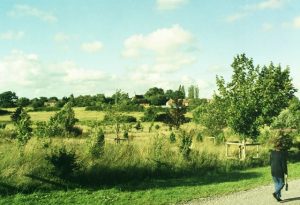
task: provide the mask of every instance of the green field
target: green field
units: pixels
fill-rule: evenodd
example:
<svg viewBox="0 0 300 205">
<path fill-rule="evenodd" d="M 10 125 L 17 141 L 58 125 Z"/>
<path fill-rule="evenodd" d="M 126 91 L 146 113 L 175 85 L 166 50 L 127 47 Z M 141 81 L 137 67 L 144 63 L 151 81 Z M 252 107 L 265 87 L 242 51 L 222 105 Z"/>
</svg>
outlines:
<svg viewBox="0 0 300 205">
<path fill-rule="evenodd" d="M 215 144 L 205 136 L 203 141 L 197 141 L 194 135 L 191 147 L 193 152 L 188 160 L 183 157 L 179 149 L 180 139 L 180 132 L 176 131 L 177 141 L 173 143 L 169 141 L 170 131 L 167 125 L 160 123 L 154 123 L 160 127 L 149 132 L 150 123 L 142 123 L 143 129 L 139 130 L 132 129 L 129 133 L 129 141 L 118 144 L 114 142 L 115 135 L 113 126 L 104 126 L 105 136 L 105 151 L 99 158 L 92 158 L 89 152 L 91 129 L 88 122 L 102 121 L 105 112 L 87 111 L 82 108 L 75 108 L 75 114 L 79 121 L 76 125 L 82 127 L 85 135 L 77 137 L 54 137 L 50 139 L 32 137 L 24 147 L 20 148 L 15 140 L 2 136 L 0 140 L 0 204 L 145 204 L 168 204 L 183 203 L 194 199 L 222 195 L 244 190 L 271 183 L 270 169 L 268 165 L 268 147 L 260 147 L 261 158 L 242 161 L 235 159 L 226 159 L 225 154 L 225 147 L 223 143 Z M 55 147 L 63 147 L 74 151 L 79 168 L 71 178 L 62 178 L 52 174 L 53 166 L 46 159 Z M 29 112 L 33 122 L 40 121 L 47 121 L 56 112 Z M 297 154 L 289 165 L 289 174 L 291 178 L 300 178 L 300 165 L 297 161 Z M 187 131 L 192 130 L 202 133 L 202 128 L 191 122 L 183 125 L 182 129 Z M 140 119 L 144 114 L 140 112 L 125 113 Z M 0 122 L 10 121 L 10 116 L 0 116 Z M 226 139 L 235 138 L 232 133 L 226 131 Z M 232 149 L 230 154 L 237 156 L 237 149 Z M 6 130 L 12 129 L 14 124 L 10 123 Z"/>
<path fill-rule="evenodd" d="M 169 180 L 152 180 L 130 184 L 126 184 L 113 187 L 101 187 L 92 189 L 84 188 L 79 188 L 63 190 L 54 190 L 50 192 L 37 192 L 29 194 L 19 194 L 7 196 L 0 198 L 0 204 L 6 205 L 7 204 L 43 204 L 47 205 L 52 204 L 106 204 L 151 204 L 155 205 L 162 204 L 167 204 L 182 203 L 191 200 L 200 198 L 227 194 L 238 191 L 246 190 L 271 183 L 270 170 L 267 166 L 262 168 L 257 168 L 239 172 L 234 172 L 230 174 L 224 175 L 193 178 L 181 178 Z M 292 179 L 300 178 L 300 174 L 298 170 L 300 169 L 300 163 L 298 163 L 289 165 L 290 175 Z"/>
</svg>

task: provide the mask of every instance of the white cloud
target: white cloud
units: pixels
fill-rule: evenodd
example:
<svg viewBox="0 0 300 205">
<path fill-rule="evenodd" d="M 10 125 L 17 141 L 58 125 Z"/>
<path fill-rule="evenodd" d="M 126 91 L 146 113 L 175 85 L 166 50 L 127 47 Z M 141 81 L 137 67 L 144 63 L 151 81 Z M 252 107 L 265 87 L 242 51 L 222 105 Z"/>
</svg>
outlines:
<svg viewBox="0 0 300 205">
<path fill-rule="evenodd" d="M 258 11 L 268 10 L 273 9 L 277 9 L 282 8 L 287 1 L 288 0 L 265 0 L 258 3 L 249 5 L 246 5 L 239 11 L 238 12 L 228 16 L 225 19 L 226 21 L 231 23 L 246 17 Z"/>
<path fill-rule="evenodd" d="M 297 17 L 296 16 L 293 20 L 293 24 L 292 22 L 294 28 L 300 28 L 300 16 Z"/>
<path fill-rule="evenodd" d="M 253 8 L 259 10 L 272 9 L 277 9 L 282 7 L 284 3 L 284 0 L 268 0 L 264 1 L 260 3 L 256 4 L 258 5 L 254 5 L 255 7 Z"/>
<path fill-rule="evenodd" d="M 179 8 L 181 6 L 182 6 L 188 2 L 190 0 L 156 0 L 157 8 L 160 10 L 173 10 Z"/>
<path fill-rule="evenodd" d="M 24 34 L 24 32 L 22 31 L 6 31 L 8 32 L 0 33 L 0 40 L 19 40 L 23 38 Z"/>
<path fill-rule="evenodd" d="M 103 85 L 111 85 L 111 83 L 107 83 L 112 79 L 108 75 L 101 70 L 97 69 L 89 69 L 81 67 L 70 61 L 46 64 L 35 54 L 27 54 L 21 51 L 15 50 L 8 55 L 0 60 L 0 92 L 8 90 L 15 91 L 18 95 L 31 97 L 34 96 L 60 96 L 72 93 L 77 94 L 86 94 L 93 93 L 98 89 L 103 87 Z"/>
<path fill-rule="evenodd" d="M 264 23 L 262 26 L 262 30 L 268 32 L 266 31 L 271 31 L 273 28 L 273 24 L 268 23 Z"/>
<path fill-rule="evenodd" d="M 16 17 L 28 16 L 35 17 L 46 22 L 48 22 L 52 23 L 57 21 L 57 17 L 51 13 L 47 11 L 44 11 L 34 7 L 27 5 L 15 5 L 12 10 L 8 13 L 9 16 Z"/>
<path fill-rule="evenodd" d="M 243 18 L 247 16 L 248 14 L 248 12 L 244 11 L 242 12 L 233 14 L 226 17 L 226 21 L 229 22 L 234 22 Z"/>
<path fill-rule="evenodd" d="M 94 41 L 94 42 L 83 43 L 81 46 L 82 50 L 89 53 L 95 53 L 100 51 L 103 47 L 103 46 L 102 42 L 98 41 Z"/>
<path fill-rule="evenodd" d="M 124 43 L 124 49 L 122 53 L 124 57 L 134 60 L 140 64 L 135 67 L 139 68 L 143 67 L 143 70 L 147 70 L 147 72 L 170 72 L 178 70 L 182 68 L 183 66 L 193 64 L 197 59 L 195 54 L 198 50 L 195 40 L 192 34 L 184 29 L 178 25 L 171 26 L 173 27 L 159 29 L 146 35 L 138 34 L 132 36 L 126 39 Z M 142 67 L 140 62 L 142 62 Z"/>
<path fill-rule="evenodd" d="M 56 33 L 54 36 L 54 41 L 57 42 L 61 43 L 69 41 L 71 38 L 70 36 L 64 33 L 60 32 L 61 33 Z"/>
</svg>

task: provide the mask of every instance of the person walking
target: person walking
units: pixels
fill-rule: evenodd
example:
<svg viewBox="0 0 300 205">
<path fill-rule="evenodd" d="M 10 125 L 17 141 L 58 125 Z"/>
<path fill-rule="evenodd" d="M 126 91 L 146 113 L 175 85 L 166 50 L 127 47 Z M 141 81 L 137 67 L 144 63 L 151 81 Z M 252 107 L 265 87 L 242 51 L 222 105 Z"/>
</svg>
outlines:
<svg viewBox="0 0 300 205">
<path fill-rule="evenodd" d="M 282 201 L 281 196 L 281 191 L 285 185 L 285 181 L 284 180 L 286 176 L 286 179 L 288 174 L 287 163 L 287 151 L 284 146 L 283 143 L 283 139 L 282 141 L 283 136 L 279 136 L 276 141 L 275 139 L 274 146 L 274 150 L 271 151 L 270 158 L 271 172 L 273 180 L 275 187 L 275 192 L 272 194 L 274 198 L 278 201 Z"/>
</svg>

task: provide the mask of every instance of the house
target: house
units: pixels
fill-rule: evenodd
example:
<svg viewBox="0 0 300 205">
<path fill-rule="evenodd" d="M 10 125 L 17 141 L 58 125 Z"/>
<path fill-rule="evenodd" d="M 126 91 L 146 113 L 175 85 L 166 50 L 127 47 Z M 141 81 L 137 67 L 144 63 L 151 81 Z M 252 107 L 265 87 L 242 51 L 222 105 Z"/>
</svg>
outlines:
<svg viewBox="0 0 300 205">
<path fill-rule="evenodd" d="M 166 103 L 166 107 L 171 108 L 171 107 L 175 107 L 176 106 L 175 102 L 176 104 L 175 100 L 171 99 L 169 99 Z M 189 100 L 187 99 L 178 99 L 178 103 L 181 105 L 185 106 L 185 107 L 189 106 Z"/>
</svg>

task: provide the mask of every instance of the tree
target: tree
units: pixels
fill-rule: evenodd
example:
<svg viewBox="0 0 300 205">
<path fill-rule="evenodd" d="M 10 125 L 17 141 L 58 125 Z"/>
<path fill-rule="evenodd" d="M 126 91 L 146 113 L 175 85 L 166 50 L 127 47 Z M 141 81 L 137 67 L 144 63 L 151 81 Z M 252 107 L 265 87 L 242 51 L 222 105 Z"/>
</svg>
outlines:
<svg viewBox="0 0 300 205">
<path fill-rule="evenodd" d="M 15 107 L 18 99 L 18 97 L 17 97 L 15 92 L 9 91 L 7 91 L 0 94 L 0 107 L 7 108 L 11 107 Z"/>
<path fill-rule="evenodd" d="M 188 99 L 198 99 L 199 97 L 199 87 L 194 85 L 190 85 L 192 86 L 188 87 Z"/>
<path fill-rule="evenodd" d="M 298 134 L 300 131 L 300 101 L 295 96 L 290 102 L 289 107 L 281 111 L 280 113 L 275 119 L 271 125 L 275 128 L 286 129 L 293 129 L 297 130 Z"/>
<path fill-rule="evenodd" d="M 182 99 L 174 99 L 174 106 L 168 109 L 167 113 L 167 117 L 166 122 L 170 127 L 171 129 L 173 126 L 177 129 L 179 129 L 180 125 L 186 122 L 185 114 L 186 112 L 186 108 L 184 104 Z"/>
<path fill-rule="evenodd" d="M 18 99 L 17 102 L 17 106 L 25 107 L 29 105 L 30 105 L 30 99 L 29 99 L 25 97 L 22 97 Z"/>
<path fill-rule="evenodd" d="M 166 102 L 166 97 L 164 93 L 164 90 L 162 88 L 152 87 L 154 88 L 150 88 L 145 94 L 145 98 L 146 98 L 148 102 L 150 102 L 151 105 L 164 105 Z"/>
<path fill-rule="evenodd" d="M 231 82 L 225 84 L 225 80 L 221 77 L 217 77 L 217 83 L 219 94 L 215 96 L 224 102 L 224 107 L 221 109 L 226 109 L 226 124 L 236 132 L 246 137 L 253 137 L 255 140 L 259 133 L 258 127 L 264 124 L 270 124 L 272 118 L 278 115 L 280 111 L 286 107 L 289 101 L 293 96 L 296 89 L 293 87 L 291 79 L 289 75 L 289 69 L 282 70 L 280 66 L 275 66 L 271 63 L 269 67 L 264 66 L 261 70 L 259 66 L 254 67 L 253 59 L 248 59 L 244 53 L 234 58 L 232 65 L 233 71 Z"/>
<path fill-rule="evenodd" d="M 20 145 L 22 146 L 26 144 L 28 142 L 32 135 L 32 129 L 31 127 L 32 123 L 28 114 L 25 110 L 21 108 L 21 110 L 20 115 L 15 123 L 14 123 L 16 128 L 17 134 L 17 139 Z"/>
<path fill-rule="evenodd" d="M 178 91 L 182 92 L 183 94 L 183 99 L 184 99 L 186 95 L 184 85 L 180 85 Z"/>
<path fill-rule="evenodd" d="M 226 106 L 224 100 L 217 96 L 214 96 L 212 101 L 210 102 L 206 102 L 197 107 L 193 112 L 193 119 L 197 124 L 201 124 L 206 127 L 209 134 L 213 136 L 218 136 L 227 125 L 226 122 L 226 109 L 224 109 Z"/>
</svg>

